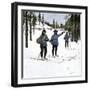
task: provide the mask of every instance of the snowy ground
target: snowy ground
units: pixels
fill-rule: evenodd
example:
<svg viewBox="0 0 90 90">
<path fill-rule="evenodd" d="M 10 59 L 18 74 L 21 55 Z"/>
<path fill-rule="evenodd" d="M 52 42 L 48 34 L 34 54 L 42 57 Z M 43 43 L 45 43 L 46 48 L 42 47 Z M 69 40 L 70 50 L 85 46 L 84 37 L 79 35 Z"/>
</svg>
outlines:
<svg viewBox="0 0 90 90">
<path fill-rule="evenodd" d="M 33 36 L 33 41 L 28 40 L 29 42 L 29 47 L 27 48 L 25 48 L 25 39 L 24 42 L 23 48 L 24 52 L 23 51 L 24 55 L 24 61 L 23 59 L 24 63 L 24 69 L 23 67 L 24 71 L 23 73 L 24 75 L 24 79 L 26 79 L 31 78 L 29 79 L 36 78 L 44 78 L 61 77 L 80 76 L 81 74 L 81 41 L 77 42 L 79 43 L 71 42 L 69 44 L 69 48 L 65 48 L 64 42 L 65 43 L 63 38 L 64 38 L 65 33 L 60 37 L 59 38 L 58 54 L 60 56 L 58 57 L 53 58 L 52 55 L 51 50 L 52 52 L 52 46 L 50 42 L 48 42 L 47 51 L 47 56 L 48 60 L 43 60 L 45 61 L 40 60 L 40 48 L 39 44 L 36 43 L 36 39 L 40 36 L 41 32 L 40 30 L 36 30 L 34 35 Z M 47 33 L 47 34 L 49 38 L 50 39 L 53 33 L 53 31 L 49 30 L 46 29 Z M 58 34 L 59 33 L 60 33 L 64 30 L 59 30 Z M 25 36 L 24 32 L 23 35 L 24 36 Z"/>
</svg>

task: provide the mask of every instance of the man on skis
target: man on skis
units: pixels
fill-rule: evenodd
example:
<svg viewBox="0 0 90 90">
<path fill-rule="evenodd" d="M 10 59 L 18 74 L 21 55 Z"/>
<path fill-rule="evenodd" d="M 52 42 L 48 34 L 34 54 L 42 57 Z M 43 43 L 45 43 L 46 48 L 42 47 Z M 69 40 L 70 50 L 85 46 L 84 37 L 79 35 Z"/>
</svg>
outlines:
<svg viewBox="0 0 90 90">
<path fill-rule="evenodd" d="M 64 37 L 65 43 L 65 48 L 69 46 L 69 35 L 67 31 Z"/>
<path fill-rule="evenodd" d="M 47 34 L 46 36 L 46 31 L 45 28 L 42 32 L 42 33 L 38 39 L 37 38 L 37 43 L 41 44 L 40 45 L 40 50 L 41 48 L 40 54 L 42 61 L 43 59 L 47 60 L 46 56 L 47 52 L 47 43 L 49 40 Z"/>
<path fill-rule="evenodd" d="M 54 34 L 52 36 L 50 41 L 52 45 L 52 56 L 54 57 L 55 56 L 59 56 L 57 55 L 58 45 L 59 45 L 58 38 L 65 32 L 63 32 L 59 34 L 57 32 L 59 31 L 55 30 L 54 29 Z"/>
</svg>

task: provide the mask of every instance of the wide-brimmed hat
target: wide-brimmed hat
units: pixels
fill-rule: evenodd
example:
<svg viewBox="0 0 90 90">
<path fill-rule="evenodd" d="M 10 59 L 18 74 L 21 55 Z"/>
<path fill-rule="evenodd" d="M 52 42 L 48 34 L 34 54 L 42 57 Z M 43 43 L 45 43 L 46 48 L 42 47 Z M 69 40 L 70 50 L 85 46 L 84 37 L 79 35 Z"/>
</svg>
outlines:
<svg viewBox="0 0 90 90">
<path fill-rule="evenodd" d="M 59 31 L 55 30 L 53 32 L 57 33 Z"/>
</svg>

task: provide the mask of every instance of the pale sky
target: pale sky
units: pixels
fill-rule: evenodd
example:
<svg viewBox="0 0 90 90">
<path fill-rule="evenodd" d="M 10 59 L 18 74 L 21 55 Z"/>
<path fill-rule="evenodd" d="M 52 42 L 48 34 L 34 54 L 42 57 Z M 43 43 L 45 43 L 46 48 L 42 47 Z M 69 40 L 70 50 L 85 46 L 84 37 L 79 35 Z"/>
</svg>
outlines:
<svg viewBox="0 0 90 90">
<path fill-rule="evenodd" d="M 49 22 L 52 23 L 53 23 L 53 19 L 56 19 L 54 20 L 58 22 L 58 24 L 62 24 L 60 23 L 65 24 L 65 17 L 69 14 L 61 13 L 48 13 L 44 12 L 46 13 L 42 12 L 41 13 L 42 16 L 44 13 L 44 19 Z M 37 14 L 38 16 L 38 11 Z"/>
</svg>

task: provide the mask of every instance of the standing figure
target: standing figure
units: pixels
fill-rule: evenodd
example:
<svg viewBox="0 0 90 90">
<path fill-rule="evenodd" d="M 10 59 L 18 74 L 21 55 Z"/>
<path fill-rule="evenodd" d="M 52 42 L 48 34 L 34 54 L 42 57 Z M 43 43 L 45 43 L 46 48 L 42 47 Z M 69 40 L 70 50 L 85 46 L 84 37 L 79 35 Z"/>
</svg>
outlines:
<svg viewBox="0 0 90 90">
<path fill-rule="evenodd" d="M 65 48 L 69 46 L 69 35 L 67 31 L 64 38 L 65 42 Z"/>
<path fill-rule="evenodd" d="M 62 34 L 57 34 L 58 31 L 56 30 L 54 30 L 54 34 L 52 36 L 50 41 L 52 45 L 52 56 L 58 56 L 57 54 L 58 44 L 59 46 L 58 38 L 65 32 L 60 33 Z"/>
<path fill-rule="evenodd" d="M 46 56 L 47 52 L 47 41 L 49 41 L 47 34 L 46 36 L 46 31 L 45 28 L 42 32 L 42 33 L 38 39 L 37 38 L 37 43 L 41 44 L 40 45 L 40 49 L 41 49 L 40 53 L 41 59 L 43 59 L 47 60 Z"/>
</svg>

